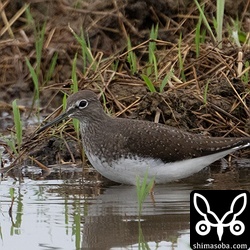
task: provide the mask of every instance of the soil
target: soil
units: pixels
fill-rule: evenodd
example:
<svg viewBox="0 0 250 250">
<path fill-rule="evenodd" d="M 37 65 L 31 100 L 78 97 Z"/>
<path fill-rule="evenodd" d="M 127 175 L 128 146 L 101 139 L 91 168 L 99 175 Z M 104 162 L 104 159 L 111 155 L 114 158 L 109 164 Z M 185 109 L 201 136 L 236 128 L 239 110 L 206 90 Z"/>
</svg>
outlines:
<svg viewBox="0 0 250 250">
<path fill-rule="evenodd" d="M 0 31 L 0 121 L 2 134 L 9 134 L 13 127 L 11 103 L 14 99 L 18 99 L 25 133 L 20 164 L 31 164 L 27 155 L 34 157 L 46 166 L 60 162 L 82 162 L 82 150 L 71 125 L 63 130 L 53 130 L 33 138 L 33 133 L 39 123 L 29 127 L 30 120 L 39 113 L 41 117 L 45 117 L 61 105 L 64 93 L 70 94 L 72 86 L 72 65 L 77 52 L 76 60 L 78 89 L 91 89 L 98 93 L 103 92 L 105 97 L 105 107 L 111 115 L 136 119 L 145 119 L 159 122 L 184 129 L 193 133 L 201 133 L 212 136 L 249 136 L 250 132 L 249 59 L 250 4 L 248 0 L 234 1 L 226 1 L 224 22 L 222 49 L 206 31 L 205 40 L 200 46 L 199 55 L 197 55 L 194 39 L 199 13 L 194 2 L 190 0 L 182 1 L 162 0 L 158 1 L 146 0 L 114 0 L 104 1 L 100 0 L 78 1 L 61 0 L 49 1 L 42 0 L 38 1 L 6 1 L 0 3 L 1 14 Z M 158 38 L 154 41 L 157 48 L 156 55 L 159 76 L 150 75 L 157 92 L 150 92 L 141 76 L 148 66 L 148 49 L 151 27 L 159 27 Z M 90 61 L 82 59 L 82 49 L 76 37 L 82 34 L 89 44 L 97 66 L 93 67 Z M 34 102 L 35 87 L 26 62 L 27 58 L 38 74 L 39 88 L 39 101 Z M 216 15 L 216 1 L 206 0 L 204 10 L 211 26 Z M 129 63 L 127 45 L 128 37 L 130 38 L 133 50 L 137 57 L 137 70 L 134 74 Z M 241 47 L 237 46 L 231 35 L 233 23 L 238 18 L 240 25 Z M 40 38 L 39 33 L 44 24 L 45 29 L 40 66 L 36 49 Z M 172 69 L 174 75 L 160 93 L 161 82 Z M 55 55 L 57 55 L 56 64 L 49 78 L 48 75 Z M 6 151 L 12 152 L 6 143 L 0 140 Z M 200 31 L 204 32 L 206 28 L 202 23 Z M 247 157 L 250 153 L 245 151 Z"/>
</svg>

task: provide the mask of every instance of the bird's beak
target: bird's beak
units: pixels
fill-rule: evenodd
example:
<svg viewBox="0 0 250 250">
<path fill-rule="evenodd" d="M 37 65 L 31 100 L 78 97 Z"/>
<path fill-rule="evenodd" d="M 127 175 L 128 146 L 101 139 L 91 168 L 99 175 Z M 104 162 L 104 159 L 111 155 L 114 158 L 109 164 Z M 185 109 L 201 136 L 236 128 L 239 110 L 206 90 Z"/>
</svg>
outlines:
<svg viewBox="0 0 250 250">
<path fill-rule="evenodd" d="M 68 118 L 69 114 L 69 112 L 66 112 L 57 117 L 53 120 L 42 127 L 35 133 L 38 134 L 48 128 L 55 124 L 59 123 L 60 122 L 66 118 Z"/>
</svg>

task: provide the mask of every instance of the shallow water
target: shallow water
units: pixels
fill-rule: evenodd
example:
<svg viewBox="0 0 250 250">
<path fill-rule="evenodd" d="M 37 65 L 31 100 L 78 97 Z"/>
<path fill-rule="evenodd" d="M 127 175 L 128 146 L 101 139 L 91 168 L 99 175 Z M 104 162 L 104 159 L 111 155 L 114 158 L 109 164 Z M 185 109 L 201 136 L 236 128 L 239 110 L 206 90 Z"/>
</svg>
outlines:
<svg viewBox="0 0 250 250">
<path fill-rule="evenodd" d="M 139 222 L 136 187 L 123 185 L 103 187 L 96 185 L 87 185 L 85 181 L 80 178 L 64 180 L 41 180 L 37 181 L 25 178 L 23 183 L 14 182 L 10 177 L 0 182 L 0 249 L 6 250 L 19 249 L 32 249 L 36 250 L 57 249 L 138 249 L 140 244 L 148 244 L 149 249 L 189 249 L 189 196 L 191 191 L 195 189 L 240 188 L 250 190 L 250 163 L 248 159 L 237 163 L 237 171 L 224 171 L 225 166 L 223 165 L 214 170 L 210 177 L 215 177 L 214 183 L 192 179 L 182 182 L 156 186 L 154 190 L 154 197 L 148 196 L 143 206 L 142 216 Z M 11 218 L 9 214 L 11 203 L 10 190 L 14 190 L 14 200 Z"/>
</svg>

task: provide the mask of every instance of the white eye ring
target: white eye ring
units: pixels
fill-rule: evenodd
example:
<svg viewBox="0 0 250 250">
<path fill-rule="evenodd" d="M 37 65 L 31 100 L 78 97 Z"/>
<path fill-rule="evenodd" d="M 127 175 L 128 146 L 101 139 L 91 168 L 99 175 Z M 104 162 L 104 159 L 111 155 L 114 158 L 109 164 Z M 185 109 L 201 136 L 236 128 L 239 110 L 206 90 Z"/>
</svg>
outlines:
<svg viewBox="0 0 250 250">
<path fill-rule="evenodd" d="M 87 107 L 88 105 L 88 101 L 85 99 L 83 99 L 76 102 L 76 107 L 80 109 L 83 109 Z"/>
</svg>

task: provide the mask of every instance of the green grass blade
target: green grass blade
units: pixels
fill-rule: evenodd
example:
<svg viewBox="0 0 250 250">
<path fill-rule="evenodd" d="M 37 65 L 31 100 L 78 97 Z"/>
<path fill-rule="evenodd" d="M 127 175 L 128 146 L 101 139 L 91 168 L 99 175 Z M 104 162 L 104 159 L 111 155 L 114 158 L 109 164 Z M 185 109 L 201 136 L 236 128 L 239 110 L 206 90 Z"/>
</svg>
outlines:
<svg viewBox="0 0 250 250">
<path fill-rule="evenodd" d="M 119 64 L 119 60 L 114 60 L 112 64 L 111 65 L 111 69 L 116 72 L 117 72 Z"/>
<path fill-rule="evenodd" d="M 76 53 L 73 61 L 72 68 L 72 83 L 73 83 L 71 87 L 72 92 L 74 93 L 78 92 L 78 87 L 77 74 L 76 69 L 77 69 L 76 65 L 77 59 L 77 53 Z M 73 119 L 73 125 L 77 135 L 78 140 L 80 138 L 79 123 L 80 122 L 76 119 Z"/>
<path fill-rule="evenodd" d="M 200 49 L 201 37 L 201 32 L 200 28 L 201 28 L 202 19 L 201 12 L 200 14 L 197 25 L 196 24 L 195 39 L 196 54 L 196 58 L 200 57 L 199 56 Z M 204 12 L 204 4 L 202 7 L 202 12 Z"/>
<path fill-rule="evenodd" d="M 204 12 L 201 7 L 197 0 L 194 0 L 198 9 L 200 13 L 204 24 L 209 32 L 214 43 L 216 43 L 216 39 L 211 28 L 205 15 Z"/>
<path fill-rule="evenodd" d="M 88 63 L 91 65 L 93 70 L 96 71 L 97 67 L 97 65 L 94 61 L 94 57 L 91 51 L 90 44 L 89 40 L 88 43 L 85 38 L 83 30 L 81 28 L 81 36 L 77 35 L 71 27 L 69 27 L 72 33 L 77 41 L 81 46 L 83 61 L 83 72 L 85 73 L 87 71 L 87 67 Z"/>
<path fill-rule="evenodd" d="M 147 86 L 151 93 L 152 92 L 156 92 L 156 90 L 152 82 L 147 75 L 142 74 L 141 76 L 144 81 L 145 82 Z"/>
<path fill-rule="evenodd" d="M 217 10 L 216 14 L 217 26 L 217 40 L 219 44 L 219 48 L 222 48 L 222 34 L 223 24 L 224 12 L 225 0 L 217 0 Z"/>
<path fill-rule="evenodd" d="M 241 42 L 243 43 L 247 42 L 246 41 L 247 36 L 246 33 L 242 32 L 240 28 L 240 23 L 238 19 L 238 18 L 235 20 L 231 19 L 231 21 L 233 25 L 233 27 L 231 27 L 229 26 L 228 28 L 230 32 L 234 42 L 240 49 L 241 47 Z"/>
<path fill-rule="evenodd" d="M 78 207 L 76 212 L 75 210 L 74 216 L 73 233 L 75 236 L 75 249 L 80 249 L 81 243 L 81 219 L 80 210 L 80 206 L 78 203 L 77 206 L 79 206 L 79 209 Z"/>
<path fill-rule="evenodd" d="M 22 125 L 20 113 L 16 100 L 15 99 L 12 103 L 13 114 L 14 118 L 15 130 L 16 136 L 16 140 L 18 148 L 18 152 L 20 152 L 20 148 L 22 143 Z"/>
<path fill-rule="evenodd" d="M 156 57 L 154 53 L 155 52 L 149 52 L 153 54 L 151 55 L 152 59 L 152 62 L 154 69 L 155 78 L 157 81 L 158 77 L 158 66 Z"/>
<path fill-rule="evenodd" d="M 80 43 L 82 50 L 83 61 L 84 59 L 85 61 L 85 68 L 87 68 L 87 60 L 91 66 L 92 64 L 92 68 L 95 72 L 97 68 L 97 64 L 94 61 L 94 57 L 91 51 L 90 41 L 87 38 L 87 41 L 86 41 L 83 30 L 81 28 L 81 35 L 78 39 L 79 44 Z"/>
<path fill-rule="evenodd" d="M 16 138 L 16 134 L 15 137 L 12 133 L 11 138 L 12 139 L 6 140 L 6 142 L 9 148 L 13 151 L 15 155 L 18 155 L 18 152 L 16 148 L 14 140 L 15 142 Z"/>
<path fill-rule="evenodd" d="M 39 76 L 41 68 L 42 53 L 43 47 L 44 39 L 46 28 L 46 23 L 44 23 L 41 29 L 42 30 L 36 30 L 35 35 L 36 39 L 35 43 L 36 53 L 36 74 Z"/>
<path fill-rule="evenodd" d="M 51 61 L 49 69 L 45 76 L 45 83 L 49 82 L 52 77 L 53 74 L 55 69 L 58 57 L 58 53 L 56 52 L 53 56 Z"/>
<path fill-rule="evenodd" d="M 156 47 L 156 42 L 153 40 L 156 40 L 158 36 L 158 25 L 157 23 L 156 27 L 152 26 L 150 34 L 150 39 L 148 52 L 149 54 L 149 60 L 147 70 L 147 75 L 150 76 L 154 71 L 155 78 L 157 81 L 158 77 L 158 68 L 157 59 L 155 55 Z M 153 66 L 153 70 L 152 68 Z"/>
<path fill-rule="evenodd" d="M 31 62 L 27 59 L 29 58 L 25 58 L 26 62 L 27 65 L 33 81 L 34 87 L 34 99 L 35 101 L 39 101 L 39 83 L 38 76 L 36 72 L 30 63 Z"/>
<path fill-rule="evenodd" d="M 141 226 L 141 222 L 142 221 L 138 220 L 138 236 L 139 234 L 138 241 L 138 250 L 151 250 L 148 243 L 147 242 L 144 237 L 143 232 Z"/>
<path fill-rule="evenodd" d="M 15 196 L 15 190 L 12 186 L 10 189 L 9 187 L 9 192 L 11 200 L 13 200 Z"/>
<path fill-rule="evenodd" d="M 144 175 L 144 177 L 142 181 L 141 181 L 140 177 L 137 176 L 136 181 L 136 188 L 137 192 L 138 206 L 139 216 L 141 215 L 142 207 L 143 203 L 148 195 L 154 184 L 154 180 L 156 179 L 152 178 L 148 183 L 148 171 L 146 171 Z"/>
<path fill-rule="evenodd" d="M 172 68 L 164 78 L 161 83 L 160 88 L 160 93 L 162 93 L 166 85 L 171 79 L 174 73 L 173 74 L 173 70 Z"/>
<path fill-rule="evenodd" d="M 78 86 L 77 73 L 77 69 L 76 65 L 77 59 L 77 54 L 76 52 L 74 59 L 73 58 L 72 70 L 71 79 L 72 77 L 72 82 L 73 84 L 71 85 L 71 89 L 73 93 L 79 92 L 78 91 Z"/>
<path fill-rule="evenodd" d="M 66 109 L 67 103 L 67 96 L 64 92 L 63 100 L 62 103 L 63 101 L 62 107 L 63 105 L 63 111 L 67 110 Z"/>
<path fill-rule="evenodd" d="M 207 98 L 209 83 L 209 81 L 207 81 L 204 92 L 204 103 L 206 106 L 207 102 Z"/>
<path fill-rule="evenodd" d="M 249 70 L 247 70 L 241 77 L 241 81 L 242 79 L 243 83 L 248 84 L 250 79 L 249 78 Z M 249 68 L 250 63 L 248 62 L 250 61 L 246 61 L 244 65 L 246 70 L 248 68 Z"/>
<path fill-rule="evenodd" d="M 182 56 L 181 51 L 182 38 L 182 34 L 181 33 L 179 38 L 178 45 L 178 51 L 179 67 L 182 79 L 185 83 L 186 79 L 184 71 L 184 65 Z"/>
<path fill-rule="evenodd" d="M 81 138 L 80 137 L 80 124 L 79 120 L 75 119 L 73 119 L 73 125 L 76 132 L 77 139 Z"/>
<path fill-rule="evenodd" d="M 127 47 L 128 53 L 127 60 L 130 66 L 130 67 L 132 74 L 135 74 L 137 71 L 137 59 L 135 54 L 133 50 L 132 49 L 131 41 L 129 37 L 128 36 Z"/>
<path fill-rule="evenodd" d="M 25 11 L 25 15 L 26 19 L 28 25 L 33 26 L 34 26 L 34 19 L 33 18 L 30 10 L 30 6 L 28 6 Z"/>
</svg>

